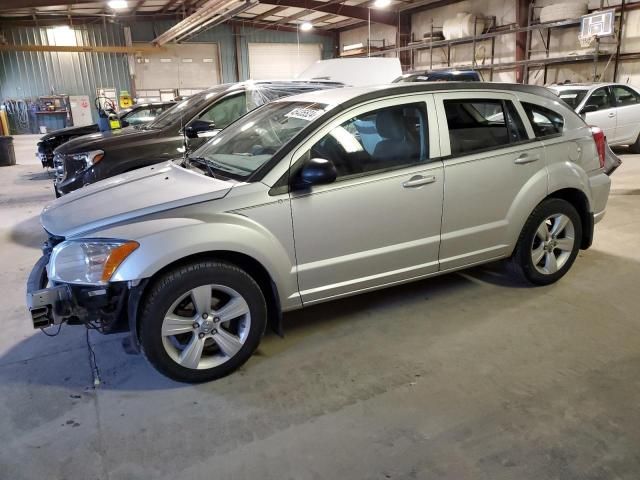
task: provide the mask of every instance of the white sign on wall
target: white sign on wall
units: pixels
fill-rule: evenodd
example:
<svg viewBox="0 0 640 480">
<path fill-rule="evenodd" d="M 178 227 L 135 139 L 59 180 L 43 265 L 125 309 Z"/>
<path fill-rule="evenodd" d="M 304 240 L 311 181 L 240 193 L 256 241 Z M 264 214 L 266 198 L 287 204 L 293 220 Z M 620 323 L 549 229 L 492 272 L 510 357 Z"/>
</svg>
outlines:
<svg viewBox="0 0 640 480">
<path fill-rule="evenodd" d="M 80 95 L 76 96 L 69 96 L 70 107 L 74 126 L 83 126 L 90 125 L 94 123 L 92 116 L 89 96 L 85 95 Z"/>
</svg>

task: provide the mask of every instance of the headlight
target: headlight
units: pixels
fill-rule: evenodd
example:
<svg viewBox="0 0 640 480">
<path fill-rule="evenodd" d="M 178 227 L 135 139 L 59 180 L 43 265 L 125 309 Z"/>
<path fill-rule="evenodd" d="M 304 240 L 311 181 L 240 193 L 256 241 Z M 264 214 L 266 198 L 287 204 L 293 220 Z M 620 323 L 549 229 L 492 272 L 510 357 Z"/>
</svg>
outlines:
<svg viewBox="0 0 640 480">
<path fill-rule="evenodd" d="M 104 152 L 101 150 L 96 150 L 94 151 L 84 152 L 70 155 L 73 160 L 85 162 L 86 168 L 88 168 L 96 164 L 104 158 Z"/>
<path fill-rule="evenodd" d="M 67 283 L 95 285 L 107 283 L 115 271 L 120 265 L 133 251 L 139 247 L 138 243 L 134 241 L 108 240 L 70 240 L 57 245 L 53 250 L 49 264 L 48 275 L 51 280 Z"/>
</svg>

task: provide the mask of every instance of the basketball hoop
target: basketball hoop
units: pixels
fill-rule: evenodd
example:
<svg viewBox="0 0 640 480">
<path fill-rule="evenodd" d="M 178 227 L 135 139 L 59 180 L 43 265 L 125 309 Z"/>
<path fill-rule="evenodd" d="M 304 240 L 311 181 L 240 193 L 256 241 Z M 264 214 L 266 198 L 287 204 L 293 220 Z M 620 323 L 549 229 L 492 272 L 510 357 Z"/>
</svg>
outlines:
<svg viewBox="0 0 640 480">
<path fill-rule="evenodd" d="M 612 10 L 598 11 L 581 17 L 581 21 L 580 32 L 578 37 L 580 44 L 583 49 L 589 48 L 594 42 L 595 38 L 605 37 L 614 35 L 614 29 L 615 11 L 611 9 Z"/>
<path fill-rule="evenodd" d="M 596 35 L 579 35 L 578 38 L 581 48 L 585 49 L 590 47 L 593 43 L 596 37 Z"/>
</svg>

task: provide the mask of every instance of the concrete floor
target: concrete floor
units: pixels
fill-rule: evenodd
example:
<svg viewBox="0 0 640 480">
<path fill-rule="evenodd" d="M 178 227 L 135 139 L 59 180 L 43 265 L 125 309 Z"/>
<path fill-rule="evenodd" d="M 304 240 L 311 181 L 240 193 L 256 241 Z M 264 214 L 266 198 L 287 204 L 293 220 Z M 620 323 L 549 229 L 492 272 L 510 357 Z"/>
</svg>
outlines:
<svg viewBox="0 0 640 480">
<path fill-rule="evenodd" d="M 17 138 L 19 166 L 0 168 L 0 316 L 3 320 L 0 352 L 0 479 L 9 479 L 365 479 L 453 479 L 458 480 L 637 479 L 640 474 L 640 228 L 640 156 L 623 155 L 625 163 L 616 173 L 607 218 L 598 225 L 594 247 L 581 254 L 569 275 L 554 287 L 532 288 L 511 282 L 501 265 L 488 266 L 311 308 L 286 316 L 286 339 L 266 336 L 257 354 L 236 374 L 208 385 L 190 386 L 174 383 L 157 374 L 141 357 L 125 355 L 118 338 L 90 334 L 102 383 L 95 389 L 83 327 L 65 327 L 56 339 L 32 330 L 24 306 L 24 283 L 43 237 L 37 219 L 43 204 L 53 198 L 51 182 L 34 160 L 32 138 Z"/>
</svg>

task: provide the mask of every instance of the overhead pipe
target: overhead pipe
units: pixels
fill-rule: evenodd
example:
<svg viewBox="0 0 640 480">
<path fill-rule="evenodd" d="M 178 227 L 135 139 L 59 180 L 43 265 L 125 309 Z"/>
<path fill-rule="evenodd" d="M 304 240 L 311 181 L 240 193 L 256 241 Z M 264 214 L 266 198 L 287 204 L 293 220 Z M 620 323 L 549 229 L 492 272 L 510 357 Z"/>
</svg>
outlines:
<svg viewBox="0 0 640 480">
<path fill-rule="evenodd" d="M 154 39 L 153 43 L 161 46 L 181 36 L 183 36 L 199 26 L 217 16 L 224 14 L 235 6 L 248 4 L 252 3 L 248 0 L 210 0 L 197 10 L 197 11 Z"/>
<path fill-rule="evenodd" d="M 248 0 L 244 1 L 236 7 L 230 9 L 225 12 L 206 21 L 200 25 L 189 31 L 176 37 L 175 40 L 177 43 L 182 42 L 194 36 L 229 20 L 234 16 L 239 14 L 254 6 L 258 3 L 258 0 Z"/>
</svg>

